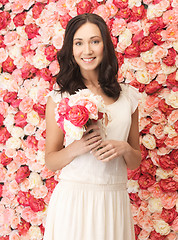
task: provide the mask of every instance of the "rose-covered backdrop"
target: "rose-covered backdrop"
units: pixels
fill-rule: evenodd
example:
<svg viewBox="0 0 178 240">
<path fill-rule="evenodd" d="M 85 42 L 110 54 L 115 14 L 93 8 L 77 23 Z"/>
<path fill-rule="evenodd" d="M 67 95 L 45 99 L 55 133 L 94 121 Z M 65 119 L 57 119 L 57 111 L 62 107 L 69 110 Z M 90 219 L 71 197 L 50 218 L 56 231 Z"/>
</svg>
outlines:
<svg viewBox="0 0 178 240">
<path fill-rule="evenodd" d="M 154 240 L 175 240 L 178 229 L 178 220 L 177 211 L 178 207 L 177 194 L 178 178 L 177 153 L 178 139 L 177 135 L 178 129 L 178 116 L 177 83 L 178 75 L 176 71 L 178 60 L 176 53 L 178 49 L 178 31 L 177 27 L 178 17 L 178 0 L 109 0 L 105 1 L 85 0 L 0 0 L 0 65 L 1 69 L 0 80 L 0 240 L 25 240 L 34 239 L 39 240 L 43 238 L 46 214 L 49 201 L 54 188 L 60 179 L 60 171 L 55 174 L 46 168 L 44 160 L 45 138 L 45 112 L 46 96 L 53 87 L 59 68 L 56 58 L 56 53 L 62 46 L 65 27 L 69 19 L 84 12 L 93 12 L 102 16 L 108 25 L 118 58 L 120 68 L 118 76 L 118 82 L 125 81 L 139 89 L 142 94 L 139 106 L 140 116 L 140 141 L 142 153 L 142 164 L 137 170 L 128 171 L 128 190 L 130 198 L 135 226 L 136 239 L 143 240 L 149 239 Z"/>
</svg>

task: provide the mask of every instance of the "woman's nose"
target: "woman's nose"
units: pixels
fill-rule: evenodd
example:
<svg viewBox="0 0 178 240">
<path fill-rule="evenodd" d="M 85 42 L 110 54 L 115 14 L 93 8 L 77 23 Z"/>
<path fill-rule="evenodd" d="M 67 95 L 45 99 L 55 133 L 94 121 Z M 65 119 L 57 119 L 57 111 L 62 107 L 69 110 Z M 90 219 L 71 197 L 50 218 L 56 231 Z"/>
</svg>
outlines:
<svg viewBox="0 0 178 240">
<path fill-rule="evenodd" d="M 84 49 L 84 53 L 87 54 L 91 54 L 92 53 L 92 49 L 90 45 L 91 44 L 85 44 Z"/>
</svg>

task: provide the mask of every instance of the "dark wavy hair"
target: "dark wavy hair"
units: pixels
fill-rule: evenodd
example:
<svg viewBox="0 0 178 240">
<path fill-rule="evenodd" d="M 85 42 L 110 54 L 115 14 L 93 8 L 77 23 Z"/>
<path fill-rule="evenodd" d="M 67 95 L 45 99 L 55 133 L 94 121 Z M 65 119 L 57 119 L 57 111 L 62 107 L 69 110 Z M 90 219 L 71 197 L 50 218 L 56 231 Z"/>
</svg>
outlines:
<svg viewBox="0 0 178 240">
<path fill-rule="evenodd" d="M 60 66 L 60 70 L 56 77 L 56 81 L 59 86 L 61 93 L 67 92 L 70 94 L 74 94 L 77 90 L 86 88 L 83 77 L 81 74 L 80 69 L 78 65 L 75 61 L 73 57 L 73 40 L 75 32 L 84 24 L 88 22 L 95 24 L 99 27 L 102 37 L 104 46 L 103 57 L 102 61 L 99 67 L 99 77 L 98 81 L 100 86 L 106 95 L 115 99 L 118 99 L 121 89 L 119 84 L 117 81 L 118 63 L 113 44 L 110 35 L 109 31 L 105 22 L 101 17 L 95 14 L 90 13 L 86 13 L 77 16 L 71 19 L 68 23 L 65 32 L 64 41 L 62 49 L 57 53 L 57 58 Z"/>
</svg>

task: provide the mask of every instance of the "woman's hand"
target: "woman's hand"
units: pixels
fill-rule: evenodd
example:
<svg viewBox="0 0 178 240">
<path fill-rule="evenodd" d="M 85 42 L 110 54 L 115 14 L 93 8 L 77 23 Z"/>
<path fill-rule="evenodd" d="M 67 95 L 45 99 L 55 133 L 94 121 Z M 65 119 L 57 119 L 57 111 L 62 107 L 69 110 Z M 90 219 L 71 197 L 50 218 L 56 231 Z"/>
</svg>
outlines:
<svg viewBox="0 0 178 240">
<path fill-rule="evenodd" d="M 112 160 L 117 157 L 122 155 L 123 156 L 129 152 L 130 150 L 131 152 L 131 147 L 128 143 L 124 141 L 108 140 L 107 141 L 103 141 L 100 145 L 98 149 L 96 148 L 92 151 L 95 157 L 99 160 L 104 161 L 102 162 L 107 162 Z"/>
<path fill-rule="evenodd" d="M 91 151 L 94 149 L 97 149 L 100 145 L 102 141 L 102 139 L 100 133 L 99 127 L 95 124 L 89 126 L 83 136 L 80 140 L 76 140 L 71 144 L 70 145 L 72 153 L 73 151 L 74 157 L 75 157 Z"/>
</svg>

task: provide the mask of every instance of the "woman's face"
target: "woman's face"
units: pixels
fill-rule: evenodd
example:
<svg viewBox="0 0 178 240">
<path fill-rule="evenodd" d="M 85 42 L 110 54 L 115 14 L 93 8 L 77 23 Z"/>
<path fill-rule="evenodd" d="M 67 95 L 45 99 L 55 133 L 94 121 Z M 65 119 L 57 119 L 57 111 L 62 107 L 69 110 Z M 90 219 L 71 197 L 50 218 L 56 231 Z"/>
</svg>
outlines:
<svg viewBox="0 0 178 240">
<path fill-rule="evenodd" d="M 88 22 L 84 24 L 76 31 L 74 35 L 73 42 L 73 55 L 76 62 L 79 66 L 81 71 L 81 73 L 85 73 L 89 71 L 97 71 L 100 64 L 103 58 L 103 52 L 104 46 L 102 36 L 99 27 L 95 24 Z"/>
</svg>

